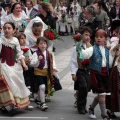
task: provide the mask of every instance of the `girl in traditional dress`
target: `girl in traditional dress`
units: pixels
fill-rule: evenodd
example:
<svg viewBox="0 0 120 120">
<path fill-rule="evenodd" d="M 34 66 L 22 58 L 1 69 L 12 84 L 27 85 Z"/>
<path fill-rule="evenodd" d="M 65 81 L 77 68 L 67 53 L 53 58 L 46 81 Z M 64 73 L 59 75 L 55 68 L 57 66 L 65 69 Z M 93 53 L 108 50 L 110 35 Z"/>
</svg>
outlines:
<svg viewBox="0 0 120 120">
<path fill-rule="evenodd" d="M 75 5 L 73 11 L 74 15 L 73 19 L 74 23 L 74 28 L 76 33 L 77 32 L 79 27 L 79 23 L 78 18 L 80 14 L 80 12 L 76 6 Z"/>
<path fill-rule="evenodd" d="M 111 53 L 114 60 L 115 58 L 115 62 L 113 62 L 111 70 L 111 76 L 110 74 L 111 78 L 110 76 L 111 82 L 111 96 L 110 94 L 109 98 L 107 98 L 107 109 L 108 109 L 107 113 L 111 118 L 115 119 L 116 118 L 116 114 L 115 116 L 114 112 L 120 112 L 120 91 L 119 93 L 120 87 L 120 50 L 119 52 L 120 48 L 120 27 L 118 27 L 116 31 L 117 35 L 117 36 L 116 40 L 111 44 L 110 54 Z"/>
<path fill-rule="evenodd" d="M 37 85 L 38 95 L 40 102 L 38 103 L 38 107 L 42 109 L 43 110 L 49 109 L 48 108 L 48 107 L 45 102 L 45 94 L 50 94 L 50 85 L 52 81 L 51 82 L 52 78 L 52 70 L 53 68 L 51 54 L 48 52 L 47 47 L 47 39 L 43 37 L 39 37 L 37 40 L 38 47 L 37 51 L 33 53 L 32 59 L 31 63 L 30 63 L 33 68 L 34 66 L 34 72 L 35 78 Z"/>
<path fill-rule="evenodd" d="M 29 65 L 29 64 L 31 60 L 32 54 L 30 50 L 26 45 L 26 35 L 22 33 L 19 33 L 19 35 L 18 33 L 16 37 L 18 38 L 20 45 L 21 49 L 23 52 L 24 58 L 25 56 L 25 61 L 29 68 Z M 29 69 L 27 71 L 23 71 L 23 73 L 25 81 L 26 86 L 30 89 L 31 88 L 31 84 L 29 83 L 31 83 L 30 78 L 30 73 Z"/>
<path fill-rule="evenodd" d="M 104 47 L 104 45 L 107 39 L 107 33 L 103 30 L 101 29 L 97 31 L 95 35 L 95 45 L 91 47 L 86 49 L 87 50 L 81 50 L 80 57 L 81 59 L 81 55 L 84 59 L 90 59 L 90 76 L 91 82 L 90 80 L 92 90 L 94 94 L 95 93 L 98 94 L 94 99 L 91 105 L 90 104 L 89 113 L 89 117 L 93 119 L 97 117 L 94 115 L 94 109 L 98 103 L 99 103 L 101 111 L 101 116 L 103 119 L 104 120 L 110 120 L 109 116 L 107 116 L 106 111 L 106 106 L 105 97 L 106 95 L 110 95 L 110 89 L 109 70 L 109 66 L 111 62 L 109 61 L 110 57 L 109 51 L 108 49 Z"/>
<path fill-rule="evenodd" d="M 23 74 L 23 69 L 27 70 L 27 66 L 24 60 L 23 52 L 21 51 L 18 39 L 14 37 L 13 36 L 13 35 L 15 31 L 15 26 L 13 23 L 9 22 L 8 22 L 3 25 L 4 32 L 4 36 L 0 38 L 0 72 L 1 70 L 0 79 L 0 107 L 2 107 L 2 111 L 6 110 L 9 111 L 10 111 L 16 107 L 20 108 L 24 108 L 28 106 L 30 103 L 29 98 L 30 92 L 26 86 L 25 85 Z M 20 59 L 21 63 L 21 64 L 18 62 Z"/>
<path fill-rule="evenodd" d="M 73 20 L 71 16 L 70 15 L 69 13 L 67 16 L 66 22 L 67 20 L 67 25 L 68 33 L 71 34 L 75 33 L 74 28 Z"/>
<path fill-rule="evenodd" d="M 67 19 L 66 15 L 67 16 L 65 12 L 63 11 L 61 11 L 60 19 L 59 24 L 59 34 L 62 35 L 68 34 L 67 26 L 66 17 Z"/>
</svg>

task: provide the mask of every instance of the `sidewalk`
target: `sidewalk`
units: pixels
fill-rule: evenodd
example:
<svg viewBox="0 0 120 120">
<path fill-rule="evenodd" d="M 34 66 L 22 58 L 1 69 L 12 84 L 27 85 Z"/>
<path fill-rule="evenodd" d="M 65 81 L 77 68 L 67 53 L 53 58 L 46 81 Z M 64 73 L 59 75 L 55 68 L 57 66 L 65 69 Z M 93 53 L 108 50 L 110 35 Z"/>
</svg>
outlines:
<svg viewBox="0 0 120 120">
<path fill-rule="evenodd" d="M 65 73 L 65 77 L 63 74 L 62 79 L 60 76 L 60 81 L 63 88 L 64 89 L 72 90 L 73 92 L 74 88 L 74 82 L 71 78 L 71 73 L 69 67 L 69 63 L 71 55 L 72 49 L 72 47 L 68 49 L 63 52 L 62 51 L 59 55 L 55 56 L 55 59 L 57 67 L 59 71 L 59 75 L 62 71 L 66 72 L 65 70 L 67 67 L 68 70 L 66 71 L 68 71 L 66 75 Z"/>
</svg>

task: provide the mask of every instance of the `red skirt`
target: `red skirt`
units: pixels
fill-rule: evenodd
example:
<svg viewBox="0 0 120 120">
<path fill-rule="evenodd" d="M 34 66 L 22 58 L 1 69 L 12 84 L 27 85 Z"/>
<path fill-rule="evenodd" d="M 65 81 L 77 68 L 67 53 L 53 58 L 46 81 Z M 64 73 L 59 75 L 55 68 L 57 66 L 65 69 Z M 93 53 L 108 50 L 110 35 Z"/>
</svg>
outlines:
<svg viewBox="0 0 120 120">
<path fill-rule="evenodd" d="M 110 81 L 109 76 L 107 72 L 107 68 L 106 67 L 102 67 L 102 69 L 101 73 L 98 72 L 92 69 L 90 69 L 90 82 L 91 88 L 94 94 L 95 93 L 99 93 L 97 94 L 104 93 L 109 93 L 110 91 Z"/>
<path fill-rule="evenodd" d="M 111 80 L 110 84 L 111 94 L 110 96 L 106 96 L 106 108 L 111 110 L 113 112 L 120 112 L 120 76 L 116 66 L 112 69 L 114 70 L 111 72 Z"/>
</svg>

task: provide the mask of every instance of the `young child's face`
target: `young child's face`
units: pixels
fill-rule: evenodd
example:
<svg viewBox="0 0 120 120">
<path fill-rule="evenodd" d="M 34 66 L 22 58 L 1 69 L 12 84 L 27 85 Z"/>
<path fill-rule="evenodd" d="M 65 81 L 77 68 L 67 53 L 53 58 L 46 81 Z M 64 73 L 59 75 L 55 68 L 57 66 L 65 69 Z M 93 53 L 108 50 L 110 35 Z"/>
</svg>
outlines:
<svg viewBox="0 0 120 120">
<path fill-rule="evenodd" d="M 26 44 L 26 37 L 25 36 L 21 36 L 20 40 L 19 41 L 19 42 L 21 46 L 25 46 Z"/>
<path fill-rule="evenodd" d="M 3 29 L 4 31 L 5 37 L 8 38 L 12 37 L 15 31 L 11 25 L 9 24 L 5 24 Z"/>
<path fill-rule="evenodd" d="M 89 42 L 90 42 L 90 33 L 86 31 L 87 32 L 84 32 L 82 36 L 83 36 L 83 41 L 84 43 Z"/>
<path fill-rule="evenodd" d="M 33 34 L 37 36 L 41 35 L 42 30 L 42 26 L 38 26 L 40 27 L 36 27 L 32 28 L 32 30 Z"/>
<path fill-rule="evenodd" d="M 100 45 L 104 46 L 106 42 L 107 38 L 103 35 L 98 35 L 96 36 L 95 37 L 95 42 L 99 45 Z"/>
<path fill-rule="evenodd" d="M 39 49 L 42 51 L 46 50 L 47 48 L 47 44 L 44 40 L 40 40 L 39 44 L 38 45 Z"/>
</svg>

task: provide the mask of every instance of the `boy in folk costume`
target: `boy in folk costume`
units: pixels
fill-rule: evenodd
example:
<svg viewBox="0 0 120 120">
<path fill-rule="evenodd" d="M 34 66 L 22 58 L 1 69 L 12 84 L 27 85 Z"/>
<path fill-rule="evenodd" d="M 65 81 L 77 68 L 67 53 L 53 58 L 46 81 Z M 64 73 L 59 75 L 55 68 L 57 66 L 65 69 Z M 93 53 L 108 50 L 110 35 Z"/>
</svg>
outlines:
<svg viewBox="0 0 120 120">
<path fill-rule="evenodd" d="M 90 41 L 91 29 L 88 27 L 84 26 L 80 28 L 81 31 L 80 32 L 82 36 L 82 40 L 78 41 L 78 43 L 76 43 L 76 45 L 73 49 L 70 61 L 70 68 L 73 81 L 75 81 L 74 85 L 74 89 L 78 92 L 76 92 L 77 96 L 76 95 L 77 99 L 77 107 L 79 114 L 85 114 L 87 111 L 86 110 L 87 96 L 89 88 L 89 75 L 88 71 L 89 69 L 87 65 L 85 67 L 82 63 L 86 61 L 90 61 L 88 60 L 79 59 L 77 55 L 77 51 L 79 50 L 79 47 L 83 49 L 85 49 L 91 46 Z"/>
<path fill-rule="evenodd" d="M 81 55 L 84 59 L 90 59 L 90 78 L 91 88 L 93 92 L 98 94 L 94 99 L 91 105 L 90 104 L 89 113 L 89 117 L 93 119 L 97 117 L 94 114 L 94 109 L 98 103 L 99 103 L 101 111 L 101 116 L 103 119 L 104 120 L 110 120 L 109 116 L 107 116 L 106 111 L 106 104 L 105 99 L 106 95 L 110 95 L 110 88 L 109 71 L 109 67 L 111 63 L 110 58 L 109 50 L 106 48 L 105 47 L 105 43 L 107 39 L 107 32 L 102 29 L 101 29 L 97 31 L 95 35 L 95 45 L 91 47 L 84 50 L 83 49 L 79 51 L 80 57 L 81 59 Z"/>
<path fill-rule="evenodd" d="M 43 37 L 39 37 L 37 40 L 38 48 L 33 54 L 31 63 L 30 63 L 33 68 L 34 66 L 34 72 L 36 84 L 37 85 L 36 88 L 37 86 L 38 96 L 40 101 L 41 102 L 37 103 L 38 107 L 42 109 L 43 110 L 49 109 L 48 108 L 48 107 L 45 103 L 45 94 L 50 94 L 50 86 L 53 81 L 53 75 L 52 77 L 53 69 L 53 61 L 51 55 L 47 49 L 47 39 Z"/>
</svg>

